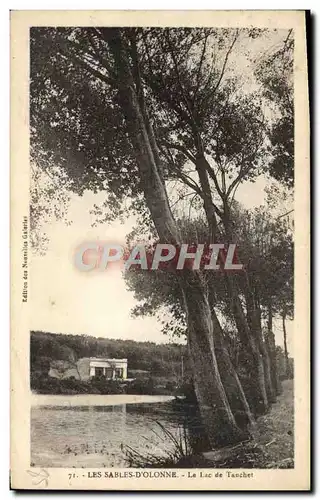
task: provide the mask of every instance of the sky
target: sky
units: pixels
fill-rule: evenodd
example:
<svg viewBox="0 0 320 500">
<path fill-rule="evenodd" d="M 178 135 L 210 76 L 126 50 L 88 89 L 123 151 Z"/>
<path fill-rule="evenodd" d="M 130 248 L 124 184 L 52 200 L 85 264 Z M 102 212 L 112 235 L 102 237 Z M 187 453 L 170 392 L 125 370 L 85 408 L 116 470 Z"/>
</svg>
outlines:
<svg viewBox="0 0 320 500">
<path fill-rule="evenodd" d="M 62 220 L 52 219 L 44 223 L 42 229 L 49 240 L 48 249 L 44 256 L 32 254 L 30 290 L 31 318 L 31 329 L 47 331 L 55 333 L 85 334 L 109 338 L 130 339 L 138 341 L 169 342 L 171 338 L 161 333 L 161 325 L 155 317 L 131 318 L 131 310 L 137 303 L 132 292 L 128 291 L 120 269 L 109 270 L 104 272 L 96 271 L 85 273 L 76 269 L 74 263 L 74 253 L 78 245 L 86 241 L 108 241 L 124 244 L 126 235 L 133 229 L 136 220 L 129 216 L 123 225 L 118 221 L 111 224 L 101 224 L 96 227 L 92 227 L 94 219 L 90 212 L 94 203 L 99 205 L 103 200 L 103 193 L 94 194 L 86 191 L 82 197 L 71 195 L 67 218 L 73 223 L 67 226 Z M 252 208 L 265 203 L 266 178 L 260 176 L 255 183 L 246 183 L 239 187 L 235 199 L 248 208 Z M 275 33 L 252 43 L 257 56 L 263 51 L 269 50 L 284 39 L 284 33 Z M 275 320 L 276 343 L 283 346 L 281 323 Z M 292 351 L 292 322 L 288 321 L 288 348 Z M 238 64 L 245 64 L 244 47 L 241 47 L 237 55 Z M 250 68 L 245 70 L 250 74 Z"/>
</svg>

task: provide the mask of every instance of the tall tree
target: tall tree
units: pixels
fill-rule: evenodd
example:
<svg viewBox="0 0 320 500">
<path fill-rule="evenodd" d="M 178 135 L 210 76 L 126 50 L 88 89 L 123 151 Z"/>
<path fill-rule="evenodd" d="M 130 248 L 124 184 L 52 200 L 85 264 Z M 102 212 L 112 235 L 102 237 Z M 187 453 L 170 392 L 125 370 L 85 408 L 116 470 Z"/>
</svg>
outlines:
<svg viewBox="0 0 320 500">
<path fill-rule="evenodd" d="M 208 228 L 208 241 L 233 241 L 234 231 L 230 210 L 235 191 L 241 182 L 254 179 L 264 168 L 266 124 L 261 108 L 261 99 L 257 93 L 242 94 L 236 87 L 236 77 L 227 67 L 238 39 L 260 36 L 256 30 L 70 28 L 33 28 L 31 34 L 31 151 L 34 162 L 47 171 L 55 171 L 68 180 L 69 189 L 81 195 L 86 189 L 105 192 L 109 218 L 118 216 L 122 200 L 129 197 L 151 221 L 159 240 L 179 246 L 182 241 L 180 229 L 174 216 L 166 185 L 170 179 L 178 179 L 202 201 Z M 210 303 L 208 284 L 202 273 L 187 271 L 176 274 L 186 317 L 188 340 L 197 396 L 210 441 L 214 445 L 241 440 L 244 435 L 236 423 L 221 376 L 216 353 L 223 334 L 215 309 Z M 246 281 L 246 315 L 238 284 L 232 276 L 224 275 L 233 314 L 242 342 L 250 357 L 251 377 L 263 410 L 268 409 L 267 376 L 267 353 L 264 348 L 258 310 L 251 283 Z M 237 383 L 237 396 L 244 401 L 242 386 Z M 193 165 L 193 173 L 187 173 L 186 163 Z"/>
<path fill-rule="evenodd" d="M 32 123 L 34 130 L 32 150 L 38 160 L 64 169 L 72 180 L 72 188 L 80 194 L 86 187 L 94 190 L 107 188 L 119 197 L 142 192 L 160 241 L 181 245 L 181 237 L 171 211 L 164 181 L 161 161 L 138 69 L 138 53 L 134 30 L 100 29 L 95 30 L 48 30 L 43 32 L 45 40 L 40 35 L 40 45 L 47 41 L 51 45 L 52 65 L 48 64 L 47 45 L 44 50 L 47 59 L 45 72 L 50 72 L 45 79 L 38 59 L 33 60 L 33 78 L 31 86 L 33 96 Z M 196 393 L 210 442 L 214 445 L 241 440 L 244 435 L 237 425 L 222 383 L 214 349 L 217 326 L 213 321 L 205 284 L 199 273 L 189 271 L 179 274 L 179 282 L 182 292 L 188 327 L 188 342 L 193 368 Z M 50 130 L 42 128 L 48 118 Z M 87 77 L 84 81 L 81 67 Z"/>
<path fill-rule="evenodd" d="M 266 153 L 266 125 L 262 110 L 261 98 L 255 93 L 240 97 L 234 77 L 227 76 L 227 64 L 233 49 L 239 38 L 244 36 L 253 37 L 258 34 L 247 31 L 241 34 L 238 30 L 228 31 L 223 33 L 209 30 L 198 40 L 188 33 L 189 44 L 185 42 L 185 35 L 176 30 L 164 30 L 158 37 L 156 46 L 148 38 L 148 34 L 142 38 L 146 48 L 147 60 L 144 72 L 145 78 L 155 95 L 156 101 L 164 107 L 167 119 L 165 132 L 170 134 L 170 140 L 160 138 L 164 128 L 156 127 L 159 137 L 170 166 L 172 165 L 178 177 L 202 198 L 209 229 L 209 240 L 232 242 L 234 236 L 230 214 L 230 207 L 236 190 L 240 183 L 253 179 L 260 174 L 264 167 L 262 160 Z M 250 284 L 247 279 L 246 293 L 247 317 L 244 312 L 235 281 L 232 276 L 226 274 L 231 306 L 237 327 L 244 345 L 251 357 L 252 377 L 260 402 L 260 410 L 267 410 L 271 397 L 268 354 L 264 347 L 259 320 L 259 311 L 256 306 Z M 190 176 L 186 177 L 181 160 L 181 154 L 194 165 L 198 183 L 194 183 Z M 210 60 L 212 48 L 216 43 L 220 48 L 220 57 L 212 57 L 215 61 Z M 193 50 L 194 65 L 190 65 L 187 55 Z M 220 207 L 213 201 L 217 196 L 220 201 Z M 223 225 L 219 227 L 218 219 Z"/>
<path fill-rule="evenodd" d="M 233 203 L 232 218 L 234 222 L 236 239 L 239 243 L 238 251 L 240 260 L 246 267 L 246 275 L 239 273 L 235 277 L 241 300 L 245 302 L 246 286 L 246 279 L 250 280 L 254 294 L 254 300 L 258 302 L 259 314 L 259 327 L 261 331 L 263 345 L 268 354 L 270 378 L 270 388 L 272 400 L 280 391 L 280 385 L 277 373 L 275 337 L 273 330 L 273 316 L 281 315 L 284 307 L 290 309 L 293 298 L 293 247 L 290 227 L 284 218 L 271 217 L 269 211 L 264 207 L 260 207 L 254 210 L 245 210 L 239 204 Z M 127 281 L 140 303 L 135 309 L 135 314 L 149 314 L 166 307 L 174 319 L 164 324 L 164 329 L 179 334 L 184 332 L 184 319 L 181 296 L 175 277 L 172 273 L 164 272 L 155 273 L 135 270 L 126 274 Z M 217 309 L 223 317 L 228 318 L 229 322 L 234 325 L 234 318 L 230 306 L 230 297 L 222 272 L 205 272 L 209 290 L 209 301 L 213 309 Z M 179 220 L 179 226 L 185 241 L 191 242 L 196 233 L 202 241 L 207 238 L 207 226 L 201 218 L 191 220 L 185 218 Z M 248 368 L 247 350 L 242 347 L 242 368 L 250 375 Z M 267 330 L 263 336 L 261 318 L 267 318 Z M 224 334 L 225 345 L 229 346 L 233 339 Z M 250 401 L 252 396 L 249 391 L 245 394 Z"/>
</svg>

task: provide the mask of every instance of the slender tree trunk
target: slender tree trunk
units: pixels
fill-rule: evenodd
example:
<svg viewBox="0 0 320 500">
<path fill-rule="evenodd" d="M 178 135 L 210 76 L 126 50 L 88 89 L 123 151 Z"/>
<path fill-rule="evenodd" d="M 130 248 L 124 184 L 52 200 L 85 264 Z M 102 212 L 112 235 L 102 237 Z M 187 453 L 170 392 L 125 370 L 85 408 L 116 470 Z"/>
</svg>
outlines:
<svg viewBox="0 0 320 500">
<path fill-rule="evenodd" d="M 258 384 L 252 382 L 256 396 L 254 399 L 259 401 L 259 412 L 265 412 L 268 406 L 268 403 L 265 388 L 263 366 L 253 338 L 251 338 L 250 332 L 247 327 L 240 300 L 237 294 L 234 283 L 230 275 L 226 272 L 225 277 L 227 282 L 236 324 L 241 339 L 251 353 L 253 360 L 252 366 L 255 373 L 252 377 L 252 381 L 256 381 L 256 373 L 258 373 Z M 204 201 L 204 207 L 208 224 L 210 242 L 218 241 L 220 236 L 216 218 L 216 210 L 214 206 L 207 171 L 207 161 L 204 155 L 202 146 L 197 138 L 196 142 L 198 150 L 198 155 L 196 159 L 196 168 L 198 175 Z M 244 411 L 247 415 L 248 420 L 252 422 L 252 414 L 241 383 L 229 357 L 229 353 L 225 350 L 224 358 L 233 374 L 234 379 L 239 390 L 238 397 L 242 402 Z M 226 203 L 224 204 L 227 220 L 229 221 Z M 230 224 L 227 225 L 229 230 Z"/>
<path fill-rule="evenodd" d="M 221 378 L 215 352 L 215 344 L 217 333 L 219 336 L 219 328 L 213 324 L 210 306 L 199 274 L 193 271 L 185 271 L 179 276 L 187 314 L 188 336 L 188 341 L 190 357 L 192 363 L 196 394 L 201 415 L 205 424 L 211 421 L 211 425 L 207 426 L 208 438 L 213 446 L 221 446 L 239 441 L 247 437 L 238 427 L 231 409 Z"/>
<path fill-rule="evenodd" d="M 204 206 L 205 211 L 208 224 L 209 232 L 209 241 L 214 242 L 218 235 L 218 229 L 214 206 L 213 205 L 213 201 L 211 193 L 211 190 L 205 165 L 206 165 L 206 160 L 202 152 L 197 158 L 196 161 L 196 168 L 198 175 L 203 196 Z"/>
<path fill-rule="evenodd" d="M 255 337 L 249 327 L 243 311 L 243 309 L 239 298 L 235 293 L 232 297 L 234 316 L 235 320 L 242 344 L 248 353 L 250 358 L 248 369 L 251 380 L 250 396 L 252 397 L 252 404 L 254 405 L 255 413 L 264 413 L 268 410 L 269 405 L 266 388 L 265 375 L 265 370 L 262 355 L 261 355 L 258 343 Z M 232 278 L 228 276 L 228 282 Z"/>
<path fill-rule="evenodd" d="M 290 378 L 290 368 L 288 352 L 287 345 L 287 341 L 286 322 L 286 314 L 283 310 L 282 317 L 283 334 L 284 346 L 285 359 L 286 367 L 286 377 L 289 378 Z"/>
<path fill-rule="evenodd" d="M 223 375 L 223 384 L 228 396 L 229 402 L 234 401 L 237 406 L 238 416 L 241 412 L 241 416 L 238 420 L 241 428 L 246 429 L 247 424 L 253 425 L 254 419 L 240 380 L 231 360 L 229 353 L 226 347 L 222 329 L 220 323 L 213 307 L 212 306 L 211 311 L 214 328 L 217 333 L 216 338 L 215 350 L 220 370 Z M 199 153 L 196 159 L 196 167 L 203 196 L 204 203 L 204 207 L 208 224 L 209 232 L 209 242 L 212 243 L 218 238 L 218 229 L 214 206 L 210 186 L 206 169 L 206 161 L 199 140 L 197 142 L 200 149 Z M 229 379 L 231 383 L 228 383 Z"/>
<path fill-rule="evenodd" d="M 254 425 L 254 419 L 240 380 L 237 372 L 231 360 L 221 326 L 214 310 L 211 309 L 212 313 L 212 319 L 216 333 L 215 352 L 220 372 L 223 379 L 223 384 L 232 410 L 235 416 L 238 425 L 245 432 L 247 432 L 247 425 Z"/>
<path fill-rule="evenodd" d="M 275 336 L 273 332 L 273 321 L 272 308 L 272 304 L 273 303 L 269 302 L 268 307 L 268 319 L 267 323 L 266 344 L 269 352 L 269 356 L 271 364 L 271 374 L 273 386 L 277 396 L 281 393 L 281 386 L 278 374 L 278 368 L 277 364 L 276 351 Z"/>
<path fill-rule="evenodd" d="M 271 388 L 270 369 L 263 344 L 262 337 L 261 326 L 259 329 L 259 318 L 256 313 L 252 290 L 249 285 L 248 276 L 246 270 L 243 270 L 244 276 L 245 295 L 247 306 L 247 313 L 249 307 L 250 313 L 245 316 L 237 288 L 233 278 L 229 273 L 225 273 L 228 288 L 233 312 L 236 324 L 243 346 L 247 351 L 252 360 L 249 364 L 253 396 L 254 407 L 256 413 L 264 413 L 268 410 L 271 397 Z M 224 200 L 224 214 L 223 221 L 227 242 L 232 242 L 232 231 L 229 210 L 226 200 Z"/>
<path fill-rule="evenodd" d="M 226 348 L 222 330 L 218 319 L 213 308 L 212 308 L 212 319 L 216 326 L 217 336 L 216 353 L 221 373 L 223 373 L 224 386 L 228 396 L 229 402 L 232 401 L 232 404 L 236 404 L 238 410 L 237 415 L 241 414 L 238 421 L 243 429 L 248 423 L 252 425 L 254 420 L 251 410 L 236 370 L 230 358 L 229 352 Z M 217 241 L 218 236 L 218 227 L 216 217 L 206 166 L 207 161 L 204 155 L 202 146 L 199 142 L 199 137 L 197 137 L 198 155 L 196 159 L 196 167 L 202 192 L 204 203 L 204 207 L 208 224 L 209 232 L 209 242 Z"/>
<path fill-rule="evenodd" d="M 214 349 L 214 340 L 216 335 L 206 292 L 199 273 L 195 271 L 182 271 L 178 277 L 184 300 L 188 331 L 188 342 L 195 384 L 195 389 L 201 413 L 211 445 L 216 446 L 237 442 L 243 439 L 243 434 L 236 424 L 221 380 Z M 144 191 L 146 203 L 149 209 L 158 234 L 161 241 L 177 245 L 181 243 L 178 229 L 173 217 L 169 206 L 165 187 L 160 176 L 149 135 L 147 130 L 150 126 L 145 123 L 146 118 L 141 111 L 141 94 L 139 103 L 126 51 L 119 29 L 115 28 L 108 31 L 108 43 L 115 62 L 116 71 L 119 81 L 119 101 L 130 133 L 130 137 L 137 161 L 140 175 L 141 185 Z"/>
<path fill-rule="evenodd" d="M 276 389 L 272 381 L 272 366 L 271 361 L 268 350 L 267 345 L 264 340 L 262 332 L 261 319 L 261 314 L 260 305 L 258 305 L 255 312 L 256 316 L 257 332 L 259 345 L 264 365 L 265 381 L 268 398 L 269 403 L 273 403 L 276 402 Z"/>
<path fill-rule="evenodd" d="M 246 288 L 246 296 L 247 314 L 249 326 L 254 335 L 257 340 L 258 347 L 260 352 L 263 364 L 264 370 L 264 374 L 266 391 L 268 400 L 268 403 L 273 403 L 276 399 L 276 394 L 272 384 L 271 373 L 271 365 L 270 360 L 266 346 L 262 336 L 261 319 L 261 315 L 260 306 L 256 304 L 253 292 L 247 285 Z"/>
<path fill-rule="evenodd" d="M 272 384 L 271 375 L 271 371 L 270 360 L 266 346 L 262 336 L 261 319 L 261 315 L 260 306 L 257 302 L 254 296 L 254 291 L 250 289 L 249 284 L 247 282 L 246 293 L 247 312 L 249 327 L 257 340 L 257 342 L 262 359 L 264 371 L 265 383 L 268 400 L 269 403 L 274 403 L 276 399 L 275 396 L 275 391 Z"/>
</svg>

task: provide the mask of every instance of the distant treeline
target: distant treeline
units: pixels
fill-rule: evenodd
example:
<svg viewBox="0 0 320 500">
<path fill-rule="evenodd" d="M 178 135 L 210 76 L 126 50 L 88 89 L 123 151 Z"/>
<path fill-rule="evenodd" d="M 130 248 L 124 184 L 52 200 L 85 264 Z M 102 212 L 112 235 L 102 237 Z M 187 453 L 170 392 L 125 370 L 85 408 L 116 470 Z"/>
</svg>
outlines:
<svg viewBox="0 0 320 500">
<path fill-rule="evenodd" d="M 98 338 L 86 335 L 56 334 L 39 331 L 31 331 L 30 344 L 30 384 L 33 391 L 46 394 L 66 394 L 89 393 L 112 394 L 125 392 L 137 394 L 167 394 L 182 393 L 193 400 L 193 392 L 187 346 L 176 344 L 156 344 L 152 342 L 139 342 L 128 340 Z M 85 382 L 77 380 L 73 377 L 66 379 L 63 373 L 61 379 L 53 378 L 49 372 L 58 363 L 70 368 L 76 366 L 77 361 L 86 357 L 128 358 L 128 376 L 136 381 L 128 387 L 116 381 L 105 381 L 93 380 Z M 284 351 L 277 345 L 277 367 L 280 380 L 287 378 Z M 237 371 L 244 385 L 248 382 L 240 364 Z M 291 375 L 293 374 L 293 362 L 290 358 Z"/>
<path fill-rule="evenodd" d="M 187 377 L 189 370 L 187 350 L 186 345 L 172 344 L 156 344 L 152 342 L 139 342 L 128 340 L 98 338 L 86 335 L 56 334 L 39 331 L 31 331 L 30 348 L 30 363 L 31 375 L 37 373 L 47 376 L 53 362 L 60 360 L 76 362 L 79 358 L 90 357 L 128 358 L 128 375 L 133 370 L 140 370 L 149 372 L 154 376 L 181 379 L 182 373 Z"/>
</svg>

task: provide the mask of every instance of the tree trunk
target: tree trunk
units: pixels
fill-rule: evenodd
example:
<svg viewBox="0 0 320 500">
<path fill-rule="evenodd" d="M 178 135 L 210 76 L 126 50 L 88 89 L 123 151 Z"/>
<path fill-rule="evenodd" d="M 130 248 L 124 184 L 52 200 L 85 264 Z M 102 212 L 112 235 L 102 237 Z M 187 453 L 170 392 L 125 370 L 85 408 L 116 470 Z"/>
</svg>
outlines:
<svg viewBox="0 0 320 500">
<path fill-rule="evenodd" d="M 243 431 L 248 433 L 249 437 L 248 426 L 249 425 L 253 426 L 255 421 L 241 383 L 237 372 L 231 360 L 221 326 L 214 310 L 211 310 L 213 324 L 216 332 L 215 352 L 220 373 L 223 379 L 223 383 L 230 405 L 232 411 L 235 416 L 237 424 Z"/>
<path fill-rule="evenodd" d="M 276 351 L 275 336 L 273 332 L 273 324 L 272 305 L 269 301 L 268 308 L 268 317 L 266 339 L 266 343 L 269 354 L 271 365 L 271 374 L 272 382 L 276 395 L 281 394 L 281 386 L 278 374 L 278 368 L 277 364 Z"/>
<path fill-rule="evenodd" d="M 243 439 L 243 434 L 237 426 L 233 415 L 221 380 L 214 349 L 214 340 L 216 333 L 214 329 L 209 305 L 206 292 L 199 273 L 195 271 L 183 271 L 178 274 L 180 285 L 184 299 L 188 331 L 188 341 L 190 356 L 192 362 L 196 393 L 201 413 L 211 445 L 216 446 L 237 442 Z M 168 202 L 165 186 L 161 179 L 148 133 L 150 123 L 146 126 L 146 118 L 141 111 L 126 51 L 119 29 L 108 30 L 108 43 L 115 62 L 116 71 L 119 82 L 119 101 L 128 127 L 140 174 L 141 186 L 144 191 L 146 202 L 161 241 L 177 245 L 181 243 L 178 229 L 171 212 Z M 139 95 L 140 101 L 143 97 Z"/>
<path fill-rule="evenodd" d="M 247 275 L 247 282 L 245 285 L 245 294 L 247 311 L 247 315 L 249 327 L 252 333 L 256 339 L 260 354 L 262 359 L 264 370 L 265 385 L 268 402 L 270 404 L 276 401 L 276 394 L 272 384 L 271 373 L 271 365 L 269 356 L 267 348 L 263 338 L 261 324 L 261 316 L 260 305 L 256 303 L 253 290 L 250 287 L 249 281 Z"/>
<path fill-rule="evenodd" d="M 204 207 L 208 224 L 209 232 L 209 242 L 217 242 L 220 236 L 216 218 L 216 209 L 214 206 L 207 171 L 207 161 L 204 155 L 202 146 L 197 140 L 198 155 L 195 163 L 204 202 Z M 218 319 L 213 311 L 213 319 L 219 326 L 220 335 L 219 340 L 222 349 L 224 364 L 228 366 L 229 376 L 232 376 L 238 389 L 238 394 L 237 399 L 242 402 L 243 411 L 249 422 L 253 423 L 253 417 L 245 394 L 237 373 L 232 363 L 228 352 L 224 345 L 224 341 L 222 331 Z M 254 339 L 249 339 L 250 333 L 245 324 L 245 315 L 241 314 L 242 306 L 236 292 L 233 281 L 227 272 L 225 275 L 227 281 L 232 303 L 237 304 L 234 310 L 236 324 L 242 340 L 245 338 L 245 345 L 251 347 L 251 351 L 254 343 Z M 253 365 L 256 366 L 257 370 L 261 375 L 258 379 L 259 380 L 258 387 L 255 388 L 255 392 L 259 394 L 259 409 L 263 406 L 263 413 L 267 407 L 267 399 L 265 391 L 265 386 L 262 375 L 263 369 L 261 362 L 260 357 L 252 352 L 254 361 Z M 255 375 L 252 379 L 255 380 Z M 227 208 L 225 203 L 225 209 Z"/>
<path fill-rule="evenodd" d="M 249 327 L 243 311 L 239 297 L 231 289 L 231 300 L 232 300 L 234 316 L 235 320 L 242 344 L 245 348 L 249 356 L 247 370 L 250 376 L 250 387 L 251 405 L 254 409 L 256 414 L 264 413 L 268 410 L 269 405 L 266 388 L 265 375 L 265 370 L 263 360 L 256 337 L 252 333 Z M 227 276 L 228 281 L 231 282 L 231 277 Z M 230 288 L 232 283 L 228 283 Z"/>
<path fill-rule="evenodd" d="M 283 330 L 284 350 L 285 356 L 286 370 L 286 374 L 287 378 L 290 378 L 290 368 L 288 352 L 287 346 L 287 342 L 286 323 L 286 315 L 285 310 L 282 314 L 282 322 Z"/>
<path fill-rule="evenodd" d="M 179 277 L 183 295 L 187 317 L 188 333 L 188 342 L 191 362 L 193 367 L 195 390 L 201 415 L 205 424 L 210 423 L 207 429 L 208 437 L 212 446 L 222 446 L 242 440 L 249 436 L 240 431 L 233 414 L 221 379 L 215 352 L 215 341 L 219 328 L 215 331 L 211 311 L 206 293 L 200 275 L 193 271 L 183 271 Z"/>
<path fill-rule="evenodd" d="M 229 402 L 232 402 L 232 410 L 236 410 L 237 421 L 242 429 L 246 429 L 248 423 L 253 424 L 254 420 L 252 413 L 243 389 L 241 382 L 230 358 L 229 352 L 226 348 L 222 330 L 219 321 L 213 308 L 212 309 L 212 321 L 214 322 L 217 333 L 215 350 L 217 357 L 220 370 L 223 375 L 224 387 L 228 396 Z M 202 145 L 198 142 L 198 155 L 195 163 L 204 202 L 204 207 L 208 224 L 209 232 L 209 242 L 214 243 L 219 236 L 218 227 L 216 217 L 206 166 L 207 161 L 204 155 Z"/>
<path fill-rule="evenodd" d="M 247 271 L 244 268 L 244 282 L 247 313 L 249 307 L 250 313 L 245 316 L 235 281 L 231 275 L 227 272 L 225 274 L 230 297 L 231 305 L 242 345 L 248 352 L 250 359 L 248 367 L 251 379 L 252 403 L 256 413 L 264 413 L 268 410 L 271 397 L 271 384 L 270 369 L 263 344 L 262 339 L 261 325 L 259 326 L 259 318 L 256 314 L 254 301 L 252 291 L 250 287 Z M 232 230 L 228 206 L 226 200 L 224 200 L 224 214 L 223 221 L 226 238 L 228 243 L 232 242 Z"/>
<path fill-rule="evenodd" d="M 272 381 L 272 370 L 273 370 L 268 350 L 267 345 L 264 340 L 263 337 L 261 323 L 261 315 L 260 306 L 258 306 L 255 313 L 256 317 L 256 329 L 258 337 L 259 346 L 263 361 L 264 366 L 265 380 L 267 394 L 269 403 L 276 403 L 276 389 Z"/>
<path fill-rule="evenodd" d="M 206 160 L 202 153 L 197 157 L 195 166 L 197 171 L 202 192 L 203 199 L 204 203 L 204 208 L 208 224 L 209 232 L 209 242 L 213 244 L 218 235 L 218 229 L 214 206 L 213 205 L 213 201 L 211 193 L 211 190 L 205 165 L 206 165 Z"/>
</svg>

